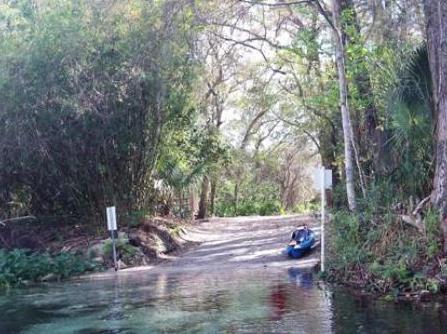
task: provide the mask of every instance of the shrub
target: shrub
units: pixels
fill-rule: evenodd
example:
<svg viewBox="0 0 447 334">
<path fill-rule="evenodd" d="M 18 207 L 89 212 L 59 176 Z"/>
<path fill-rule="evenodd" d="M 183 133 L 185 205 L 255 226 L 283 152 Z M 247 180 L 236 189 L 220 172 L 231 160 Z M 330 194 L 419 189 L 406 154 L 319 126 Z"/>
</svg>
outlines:
<svg viewBox="0 0 447 334">
<path fill-rule="evenodd" d="M 0 250 L 0 287 L 6 287 L 24 284 L 27 282 L 37 282 L 42 280 L 46 277 L 50 275 L 59 280 L 90 271 L 99 270 L 100 266 L 96 263 L 86 259 L 79 254 L 67 252 L 64 252 L 54 255 L 47 252 L 41 253 L 20 249 L 16 249 L 11 251 Z"/>
<path fill-rule="evenodd" d="M 441 251 L 441 238 L 439 224 L 439 215 L 436 210 L 430 209 L 426 214 L 424 219 L 426 225 L 427 247 L 427 257 L 431 258 L 436 255 Z"/>
<path fill-rule="evenodd" d="M 321 204 L 317 201 L 309 201 L 302 203 L 298 204 L 294 207 L 292 211 L 295 213 L 311 213 L 318 212 L 320 209 Z"/>
<path fill-rule="evenodd" d="M 329 229 L 330 241 L 329 250 L 331 265 L 338 270 L 345 272 L 348 272 L 354 265 L 362 263 L 365 259 L 367 255 L 366 251 L 362 247 L 362 237 L 360 231 L 360 224 L 359 217 L 343 210 L 335 213 L 332 221 L 329 225 Z"/>
<path fill-rule="evenodd" d="M 435 280 L 431 279 L 427 265 L 441 250 L 440 245 L 438 215 L 435 210 L 428 210 L 425 216 L 426 230 L 426 235 L 422 235 L 414 228 L 403 223 L 398 215 L 383 211 L 375 212 L 371 207 L 366 207 L 362 214 L 354 214 L 344 211 L 336 212 L 329 226 L 329 259 L 328 263 L 332 274 L 332 278 L 354 283 L 360 283 L 368 289 L 383 293 L 391 292 L 395 295 L 404 292 L 411 292 L 421 290 L 438 291 L 439 285 Z"/>
<path fill-rule="evenodd" d="M 216 215 L 221 217 L 230 216 L 235 216 L 237 215 L 242 216 L 259 215 L 264 216 L 275 215 L 284 213 L 283 209 L 280 202 L 276 200 L 254 200 L 249 199 L 241 201 L 238 205 L 236 213 L 234 202 L 221 202 L 217 203 L 216 208 Z"/>
<path fill-rule="evenodd" d="M 116 248 L 117 258 L 122 259 L 126 263 L 130 263 L 137 253 L 139 248 L 133 246 L 129 244 L 128 239 L 119 238 L 115 240 L 116 244 Z M 105 258 L 112 259 L 113 247 L 112 239 L 111 241 L 110 239 L 105 242 L 103 251 Z"/>
</svg>

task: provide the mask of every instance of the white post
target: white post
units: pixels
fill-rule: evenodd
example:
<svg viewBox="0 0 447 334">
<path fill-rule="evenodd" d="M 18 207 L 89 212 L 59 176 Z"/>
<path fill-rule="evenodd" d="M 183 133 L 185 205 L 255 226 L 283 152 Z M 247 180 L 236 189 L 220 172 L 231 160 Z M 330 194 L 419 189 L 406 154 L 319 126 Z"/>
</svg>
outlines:
<svg viewBox="0 0 447 334">
<path fill-rule="evenodd" d="M 114 268 L 116 272 L 118 269 L 116 255 L 116 249 L 115 238 L 114 233 L 115 235 L 115 230 L 112 230 L 111 232 L 112 238 L 112 242 L 113 252 Z"/>
<path fill-rule="evenodd" d="M 322 171 L 321 194 L 321 261 L 321 272 L 325 272 L 325 218 L 325 213 L 326 191 L 326 182 L 325 178 L 326 172 L 324 167 L 320 170 Z"/>
<path fill-rule="evenodd" d="M 109 232 L 110 230 L 112 241 L 112 246 L 113 254 L 114 268 L 116 272 L 118 269 L 116 257 L 116 248 L 115 235 L 114 235 L 117 230 L 116 215 L 116 211 L 115 207 L 107 207 L 106 209 L 107 223 Z"/>
</svg>

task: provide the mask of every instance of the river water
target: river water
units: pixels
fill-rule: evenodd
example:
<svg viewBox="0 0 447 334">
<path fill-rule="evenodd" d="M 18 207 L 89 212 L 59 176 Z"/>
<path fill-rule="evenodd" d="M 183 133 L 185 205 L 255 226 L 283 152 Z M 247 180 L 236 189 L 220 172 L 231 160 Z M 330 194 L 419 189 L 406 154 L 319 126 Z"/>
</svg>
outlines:
<svg viewBox="0 0 447 334">
<path fill-rule="evenodd" d="M 281 333 L 447 333 L 447 307 L 440 304 L 413 305 L 374 301 L 353 296 L 341 290 L 328 287 L 318 282 L 311 271 L 297 268 L 258 268 L 254 269 L 195 271 L 186 271 L 159 273 L 148 271 L 110 276 L 100 279 L 64 282 L 10 290 L 0 295 L 0 333 L 83 333 Z"/>
</svg>

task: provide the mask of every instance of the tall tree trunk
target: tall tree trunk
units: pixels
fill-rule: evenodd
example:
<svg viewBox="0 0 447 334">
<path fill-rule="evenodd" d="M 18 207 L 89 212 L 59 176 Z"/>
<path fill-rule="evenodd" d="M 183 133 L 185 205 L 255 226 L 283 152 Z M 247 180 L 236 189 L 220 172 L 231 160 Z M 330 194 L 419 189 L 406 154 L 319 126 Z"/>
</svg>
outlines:
<svg viewBox="0 0 447 334">
<path fill-rule="evenodd" d="M 203 219 L 207 217 L 208 213 L 208 200 L 209 184 L 209 180 L 207 176 L 204 176 L 202 183 L 200 198 L 199 207 L 197 218 L 199 219 Z"/>
<path fill-rule="evenodd" d="M 349 111 L 348 100 L 348 87 L 346 78 L 345 59 L 345 55 L 340 19 L 341 13 L 340 0 L 332 0 L 333 8 L 333 20 L 335 29 L 333 30 L 336 49 L 335 56 L 337 67 L 339 87 L 340 103 L 343 130 L 345 161 L 345 172 L 347 196 L 349 209 L 356 212 L 357 204 L 354 184 L 353 143 L 352 133 L 353 134 Z"/>
<path fill-rule="evenodd" d="M 210 198 L 209 203 L 210 201 L 209 210 L 209 215 L 213 216 L 215 213 L 215 197 L 217 188 L 218 178 L 217 173 L 214 173 L 212 176 L 211 181 Z"/>
<path fill-rule="evenodd" d="M 436 164 L 434 178 L 434 187 L 432 195 L 432 201 L 437 206 L 440 211 L 440 226 L 443 233 L 443 247 L 444 253 L 447 253 L 447 1 L 443 0 L 424 0 L 424 7 L 427 24 L 426 28 L 427 36 L 427 43 L 433 88 L 433 102 L 434 114 L 437 115 L 436 134 Z"/>
<path fill-rule="evenodd" d="M 360 65 L 353 66 L 362 66 L 360 71 L 357 69 L 354 74 L 353 83 L 356 87 L 361 98 L 366 104 L 363 113 L 359 113 L 353 123 L 354 133 L 357 135 L 353 138 L 358 141 L 359 149 L 359 154 L 367 161 L 367 171 L 369 168 L 369 175 L 372 176 L 372 171 L 381 171 L 383 162 L 380 160 L 381 146 L 383 143 L 382 133 L 377 128 L 378 122 L 377 109 L 373 99 L 373 95 L 370 75 L 365 65 L 367 61 L 364 56 L 355 55 L 357 63 L 359 61 Z M 344 45 L 354 45 L 362 43 L 360 25 L 354 5 L 353 0 L 340 0 L 340 7 L 341 13 L 347 10 L 350 14 L 347 19 L 344 19 L 341 31 Z M 363 168 L 359 168 L 360 178 L 360 182 L 364 184 Z M 348 35 L 346 31 L 352 32 Z M 364 185 L 361 190 L 364 191 Z M 362 127 L 365 131 L 361 131 Z"/>
<path fill-rule="evenodd" d="M 239 184 L 238 181 L 236 181 L 234 189 L 234 208 L 235 216 L 239 215 L 238 214 L 238 205 L 239 197 L 238 199 L 239 194 L 238 192 L 239 188 Z"/>
</svg>

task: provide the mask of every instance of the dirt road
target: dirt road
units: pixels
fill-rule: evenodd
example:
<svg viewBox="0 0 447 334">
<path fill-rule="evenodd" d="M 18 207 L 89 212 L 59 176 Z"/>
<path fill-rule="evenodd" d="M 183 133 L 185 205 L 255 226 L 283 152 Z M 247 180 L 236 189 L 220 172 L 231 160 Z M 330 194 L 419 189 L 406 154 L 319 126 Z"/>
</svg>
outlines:
<svg viewBox="0 0 447 334">
<path fill-rule="evenodd" d="M 302 259 L 292 259 L 282 253 L 290 238 L 291 233 L 296 227 L 305 223 L 316 232 L 318 240 L 320 230 L 318 221 L 306 215 L 295 215 L 293 216 L 255 217 L 221 218 L 214 218 L 205 222 L 197 223 L 187 229 L 184 239 L 188 241 L 199 242 L 199 245 L 186 252 L 176 256 L 168 255 L 165 262 L 155 266 L 131 268 L 119 271 L 119 274 L 133 273 L 137 271 L 166 272 L 192 271 L 231 270 L 250 268 L 275 267 L 314 267 L 319 261 L 319 247 Z M 89 277 L 108 276 L 115 273 L 109 271 L 105 273 L 94 274 Z"/>
<path fill-rule="evenodd" d="M 227 218 L 215 218 L 189 229 L 186 238 L 191 241 L 201 242 L 200 246 L 186 253 L 169 263 L 164 264 L 163 267 L 190 268 L 195 267 L 208 268 L 221 267 L 237 268 L 267 266 L 314 266 L 318 261 L 319 252 L 317 250 L 300 260 L 290 259 L 281 253 L 290 239 L 290 235 L 294 228 L 305 223 L 319 234 L 319 226 L 317 222 L 308 216 L 300 215 L 280 217 L 249 217 Z"/>
</svg>

